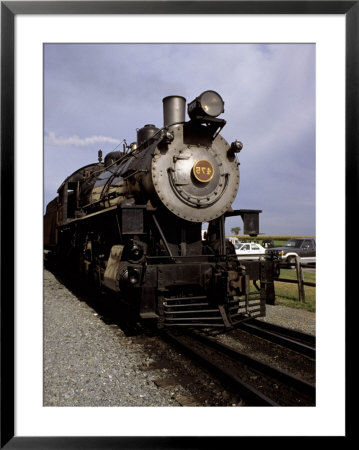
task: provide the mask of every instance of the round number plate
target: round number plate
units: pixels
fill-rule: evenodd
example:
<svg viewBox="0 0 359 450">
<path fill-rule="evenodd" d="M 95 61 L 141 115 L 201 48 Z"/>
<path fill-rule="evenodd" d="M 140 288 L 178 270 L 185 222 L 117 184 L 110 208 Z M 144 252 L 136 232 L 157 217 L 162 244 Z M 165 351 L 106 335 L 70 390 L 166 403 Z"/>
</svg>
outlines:
<svg viewBox="0 0 359 450">
<path fill-rule="evenodd" d="M 199 160 L 194 164 L 193 169 L 193 173 L 196 179 L 201 182 L 208 182 L 213 178 L 214 174 L 214 168 L 211 162 L 207 160 Z"/>
</svg>

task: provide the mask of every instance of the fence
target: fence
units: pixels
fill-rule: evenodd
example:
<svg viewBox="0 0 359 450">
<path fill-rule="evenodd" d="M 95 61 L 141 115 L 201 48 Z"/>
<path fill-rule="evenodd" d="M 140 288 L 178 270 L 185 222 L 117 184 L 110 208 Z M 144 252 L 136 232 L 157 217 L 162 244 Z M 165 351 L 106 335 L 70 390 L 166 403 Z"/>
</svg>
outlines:
<svg viewBox="0 0 359 450">
<path fill-rule="evenodd" d="M 316 283 L 309 282 L 305 282 L 303 279 L 303 268 L 306 267 L 311 268 L 314 266 L 313 265 L 306 263 L 301 263 L 300 258 L 296 257 L 296 265 L 295 265 L 297 276 L 297 280 L 282 278 L 277 278 L 274 280 L 278 282 L 293 283 L 298 284 L 298 291 L 299 301 L 303 302 L 304 304 L 305 300 L 305 293 L 304 286 L 307 286 L 316 287 Z M 282 266 L 280 267 L 288 267 L 288 263 L 284 263 L 280 265 Z"/>
</svg>

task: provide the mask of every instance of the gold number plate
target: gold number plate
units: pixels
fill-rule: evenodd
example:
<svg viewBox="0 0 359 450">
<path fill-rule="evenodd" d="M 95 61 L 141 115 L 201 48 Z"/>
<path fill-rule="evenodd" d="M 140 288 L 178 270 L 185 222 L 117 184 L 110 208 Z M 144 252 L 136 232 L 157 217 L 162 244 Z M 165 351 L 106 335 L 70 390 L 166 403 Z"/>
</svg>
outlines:
<svg viewBox="0 0 359 450">
<path fill-rule="evenodd" d="M 201 182 L 208 182 L 213 178 L 214 174 L 214 168 L 211 162 L 207 160 L 199 160 L 194 164 L 193 169 L 193 173 L 196 179 Z"/>
</svg>

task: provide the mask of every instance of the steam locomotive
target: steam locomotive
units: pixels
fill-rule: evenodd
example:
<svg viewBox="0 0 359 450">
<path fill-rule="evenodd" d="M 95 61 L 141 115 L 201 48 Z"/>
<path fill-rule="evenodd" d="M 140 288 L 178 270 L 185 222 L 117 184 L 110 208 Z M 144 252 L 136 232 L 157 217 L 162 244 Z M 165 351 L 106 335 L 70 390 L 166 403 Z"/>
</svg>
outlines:
<svg viewBox="0 0 359 450">
<path fill-rule="evenodd" d="M 239 165 L 236 154 L 242 150 L 242 143 L 237 140 L 230 144 L 219 134 L 227 122 L 219 117 L 224 111 L 224 101 L 218 93 L 209 90 L 204 92 L 187 105 L 189 120 L 185 121 L 186 99 L 180 96 L 170 96 L 163 99 L 164 124 L 161 129 L 149 124 L 137 130 L 137 141 L 128 145 L 125 140 L 121 150 L 108 153 L 102 162 L 102 150 L 98 154 L 98 162 L 84 166 L 66 178 L 57 191 L 58 195 L 47 206 L 44 218 L 44 248 L 59 265 L 82 274 L 103 291 L 112 292 L 120 301 L 129 304 L 141 320 L 155 321 L 160 328 L 174 326 L 211 327 L 232 327 L 244 320 L 265 315 L 266 303 L 274 303 L 274 276 L 278 276 L 278 262 L 269 256 L 260 260 L 238 260 L 233 246 L 225 237 L 225 218 L 231 216 L 241 216 L 244 223 L 244 233 L 253 236 L 258 234 L 260 210 L 231 209 L 239 187 Z M 209 223 L 203 240 L 202 223 Z"/>
</svg>

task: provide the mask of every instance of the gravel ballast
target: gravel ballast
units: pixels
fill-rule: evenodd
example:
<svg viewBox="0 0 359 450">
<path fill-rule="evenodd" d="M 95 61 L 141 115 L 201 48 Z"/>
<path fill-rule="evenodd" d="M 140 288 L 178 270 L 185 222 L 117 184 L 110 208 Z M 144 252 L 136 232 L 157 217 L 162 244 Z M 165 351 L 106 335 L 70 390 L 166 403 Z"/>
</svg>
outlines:
<svg viewBox="0 0 359 450">
<path fill-rule="evenodd" d="M 115 323 L 109 323 L 93 308 L 86 302 L 82 301 L 69 290 L 48 270 L 44 270 L 44 406 L 241 406 L 241 399 L 227 391 L 194 363 L 161 340 L 156 336 L 140 335 L 129 335 Z M 310 333 L 315 334 L 315 314 L 278 305 L 274 306 L 268 305 L 267 310 L 268 315 L 264 320 Z"/>
<path fill-rule="evenodd" d="M 309 312 L 309 311 L 291 308 L 285 306 L 283 305 L 277 304 L 275 305 L 266 305 L 266 317 L 260 318 L 260 320 L 284 327 L 289 328 L 309 334 L 315 335 L 315 313 Z"/>
<path fill-rule="evenodd" d="M 116 327 L 112 327 L 104 323 L 95 311 L 60 284 L 53 274 L 44 270 L 44 406 L 53 406 L 178 406 L 177 402 L 162 393 L 149 378 L 147 373 L 139 369 L 148 356 L 144 355 L 140 344 L 136 344 L 135 340 L 127 336 Z"/>
</svg>

